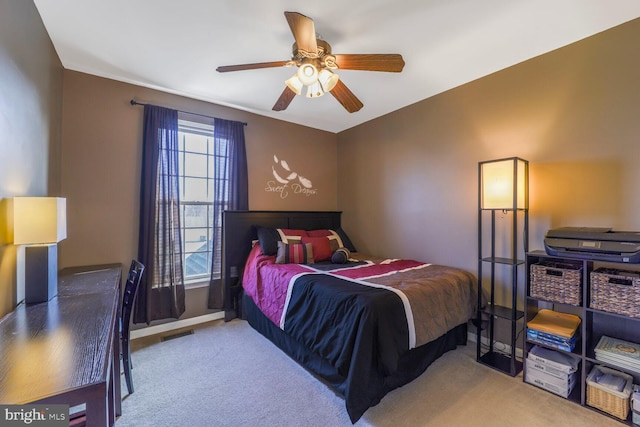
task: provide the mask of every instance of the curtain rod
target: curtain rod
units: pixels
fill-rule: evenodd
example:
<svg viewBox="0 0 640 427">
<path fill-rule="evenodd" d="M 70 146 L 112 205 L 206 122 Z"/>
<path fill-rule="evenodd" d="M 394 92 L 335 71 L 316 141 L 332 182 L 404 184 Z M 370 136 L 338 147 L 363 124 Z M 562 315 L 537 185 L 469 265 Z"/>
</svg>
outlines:
<svg viewBox="0 0 640 427">
<path fill-rule="evenodd" d="M 198 116 L 208 118 L 215 119 L 215 117 L 210 116 L 198 113 L 196 113 L 180 110 L 176 110 L 182 113 Z M 156 106 L 152 104 L 150 104 L 140 103 L 132 99 L 129 103 L 133 106 L 145 106 L 149 105 L 152 106 Z M 238 122 L 241 123 L 245 126 L 247 126 L 247 122 Z"/>
</svg>

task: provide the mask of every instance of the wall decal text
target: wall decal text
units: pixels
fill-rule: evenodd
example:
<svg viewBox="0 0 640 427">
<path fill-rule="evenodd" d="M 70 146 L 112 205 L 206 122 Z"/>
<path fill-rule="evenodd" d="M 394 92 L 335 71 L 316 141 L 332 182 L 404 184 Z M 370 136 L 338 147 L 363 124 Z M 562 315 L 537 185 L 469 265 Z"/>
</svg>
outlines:
<svg viewBox="0 0 640 427">
<path fill-rule="evenodd" d="M 288 164 L 285 160 L 281 160 L 275 155 L 273 155 L 274 163 L 272 166 L 272 173 L 274 180 L 267 181 L 266 192 L 278 193 L 281 199 L 286 199 L 290 194 L 301 195 L 308 197 L 317 195 L 318 190 L 313 187 L 312 181 L 296 172 L 291 170 Z"/>
</svg>

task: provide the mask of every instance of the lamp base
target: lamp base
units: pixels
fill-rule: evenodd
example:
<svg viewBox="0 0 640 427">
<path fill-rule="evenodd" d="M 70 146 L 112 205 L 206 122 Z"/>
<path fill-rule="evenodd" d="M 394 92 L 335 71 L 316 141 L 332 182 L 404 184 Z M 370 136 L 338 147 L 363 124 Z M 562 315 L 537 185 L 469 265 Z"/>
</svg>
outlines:
<svg viewBox="0 0 640 427">
<path fill-rule="evenodd" d="M 57 244 L 32 245 L 25 247 L 25 304 L 32 304 L 46 302 L 57 295 L 58 288 L 57 283 Z"/>
</svg>

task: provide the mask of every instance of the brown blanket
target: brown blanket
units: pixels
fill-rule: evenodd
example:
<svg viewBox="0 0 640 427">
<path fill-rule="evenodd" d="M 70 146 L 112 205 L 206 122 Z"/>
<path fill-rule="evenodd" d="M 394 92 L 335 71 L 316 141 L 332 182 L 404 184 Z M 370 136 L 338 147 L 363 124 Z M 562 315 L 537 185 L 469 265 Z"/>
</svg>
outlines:
<svg viewBox="0 0 640 427">
<path fill-rule="evenodd" d="M 422 268 L 414 268 L 388 275 L 364 279 L 365 282 L 391 287 L 399 290 L 406 296 L 409 302 L 415 329 L 415 347 L 429 342 L 441 336 L 454 327 L 466 322 L 474 316 L 477 304 L 477 280 L 471 273 L 457 268 L 441 265 L 427 264 Z M 354 252 L 353 257 L 359 260 L 369 260 L 379 264 L 382 260 Z"/>
</svg>

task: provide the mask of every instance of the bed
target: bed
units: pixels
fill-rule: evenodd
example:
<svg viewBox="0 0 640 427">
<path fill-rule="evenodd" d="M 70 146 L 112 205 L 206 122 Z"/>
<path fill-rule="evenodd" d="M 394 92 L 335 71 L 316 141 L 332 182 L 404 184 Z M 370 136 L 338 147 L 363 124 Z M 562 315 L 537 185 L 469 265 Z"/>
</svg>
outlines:
<svg viewBox="0 0 640 427">
<path fill-rule="evenodd" d="M 388 392 L 413 380 L 426 370 L 429 365 L 446 352 L 467 343 L 467 322 L 474 317 L 477 298 L 477 283 L 474 276 L 460 269 L 410 260 L 380 259 L 358 253 L 341 226 L 339 212 L 255 211 L 225 211 L 223 215 L 223 284 L 225 288 L 225 318 L 243 317 L 254 328 L 343 397 L 348 415 L 354 424 L 371 406 L 376 405 Z"/>
</svg>

